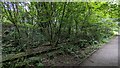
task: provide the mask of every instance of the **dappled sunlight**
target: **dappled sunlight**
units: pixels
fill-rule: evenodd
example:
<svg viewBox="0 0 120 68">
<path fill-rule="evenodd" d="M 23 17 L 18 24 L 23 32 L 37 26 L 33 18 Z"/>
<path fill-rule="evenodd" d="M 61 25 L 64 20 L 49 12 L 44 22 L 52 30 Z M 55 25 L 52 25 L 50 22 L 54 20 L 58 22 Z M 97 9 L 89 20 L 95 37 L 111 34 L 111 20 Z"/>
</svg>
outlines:
<svg viewBox="0 0 120 68">
<path fill-rule="evenodd" d="M 85 63 L 89 63 L 84 60 L 88 57 L 94 57 L 88 62 L 93 62 L 89 64 L 102 65 L 117 65 L 117 49 L 118 47 L 114 46 L 118 43 L 114 37 L 119 36 L 118 32 L 120 27 L 119 22 L 120 22 L 120 18 L 118 17 L 119 13 L 118 12 L 120 8 L 114 1 L 106 2 L 32 2 L 28 1 L 26 2 L 0 2 L 0 9 L 2 13 L 2 15 L 0 12 L 0 22 L 2 22 L 2 27 L 0 27 L 1 31 L 0 30 L 0 35 L 2 38 L 2 40 L 0 40 L 2 44 L 0 48 L 2 48 L 2 52 L 0 49 L 1 54 L 0 52 L 0 57 L 2 54 L 2 60 L 3 68 L 9 68 L 7 67 L 14 68 L 18 67 L 22 68 L 25 67 L 38 68 L 42 66 L 80 66 L 82 62 Z M 110 39 L 114 39 L 111 42 Z M 93 52 L 98 51 L 95 53 Z"/>
</svg>

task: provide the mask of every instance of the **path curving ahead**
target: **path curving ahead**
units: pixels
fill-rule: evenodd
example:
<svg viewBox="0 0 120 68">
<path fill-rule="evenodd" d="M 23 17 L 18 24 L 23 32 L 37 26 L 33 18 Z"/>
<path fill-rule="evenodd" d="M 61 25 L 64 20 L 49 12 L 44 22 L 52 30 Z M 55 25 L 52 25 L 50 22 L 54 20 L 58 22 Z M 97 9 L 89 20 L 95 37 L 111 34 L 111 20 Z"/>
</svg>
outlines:
<svg viewBox="0 0 120 68">
<path fill-rule="evenodd" d="M 119 36 L 115 37 L 106 44 L 104 45 L 97 51 L 91 56 L 84 61 L 81 65 L 82 66 L 118 66 L 118 37 Z"/>
</svg>

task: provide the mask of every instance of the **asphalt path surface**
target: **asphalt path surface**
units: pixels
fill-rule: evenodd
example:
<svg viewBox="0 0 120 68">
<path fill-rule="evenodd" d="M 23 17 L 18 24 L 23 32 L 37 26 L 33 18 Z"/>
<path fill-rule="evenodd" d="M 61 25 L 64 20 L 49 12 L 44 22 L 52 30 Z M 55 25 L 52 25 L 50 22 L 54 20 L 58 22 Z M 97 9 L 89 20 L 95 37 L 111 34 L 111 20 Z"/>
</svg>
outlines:
<svg viewBox="0 0 120 68">
<path fill-rule="evenodd" d="M 97 51 L 93 54 L 91 55 L 93 56 L 91 56 L 82 63 L 81 66 L 118 66 L 118 45 L 120 41 L 119 39 L 118 41 L 118 37 L 120 40 L 120 36 L 117 36 L 115 37 L 108 42 L 108 43 L 104 45 Z"/>
</svg>

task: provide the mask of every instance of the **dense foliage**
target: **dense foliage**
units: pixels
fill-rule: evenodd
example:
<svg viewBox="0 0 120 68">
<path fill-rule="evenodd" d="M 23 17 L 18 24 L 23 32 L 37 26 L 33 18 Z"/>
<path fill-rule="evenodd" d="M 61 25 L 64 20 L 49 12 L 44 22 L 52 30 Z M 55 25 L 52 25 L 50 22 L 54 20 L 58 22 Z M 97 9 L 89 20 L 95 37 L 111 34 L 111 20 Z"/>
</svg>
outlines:
<svg viewBox="0 0 120 68">
<path fill-rule="evenodd" d="M 115 31 L 117 32 L 118 30 L 118 24 L 115 22 L 120 19 L 118 19 L 120 14 L 118 14 L 119 9 L 119 5 L 106 2 L 1 2 L 1 6 L 0 9 L 2 12 L 0 21 L 2 22 L 3 28 L 2 36 L 3 50 L 3 55 L 10 54 L 15 54 L 21 52 L 23 52 L 29 49 L 39 47 L 37 46 L 42 46 L 42 45 L 47 43 L 51 46 L 54 47 L 58 47 L 60 43 L 69 43 L 72 45 L 77 46 L 77 48 L 72 47 L 74 48 L 73 49 L 81 48 L 81 49 L 92 45 L 101 43 L 105 38 L 108 38 L 114 35 Z M 69 46 L 64 46 L 64 48 L 71 47 Z"/>
</svg>

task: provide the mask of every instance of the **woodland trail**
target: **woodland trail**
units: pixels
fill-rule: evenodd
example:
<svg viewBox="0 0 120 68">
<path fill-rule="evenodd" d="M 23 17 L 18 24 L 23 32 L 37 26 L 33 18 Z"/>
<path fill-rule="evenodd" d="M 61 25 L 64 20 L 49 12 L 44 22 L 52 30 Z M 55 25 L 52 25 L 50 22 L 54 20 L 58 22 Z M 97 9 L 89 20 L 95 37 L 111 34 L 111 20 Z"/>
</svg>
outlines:
<svg viewBox="0 0 120 68">
<path fill-rule="evenodd" d="M 115 37 L 108 42 L 108 43 L 104 45 L 97 51 L 91 56 L 84 61 L 81 65 L 82 66 L 118 66 L 118 45 L 120 42 L 120 40 L 118 40 L 120 37 L 120 36 L 117 36 Z"/>
</svg>

